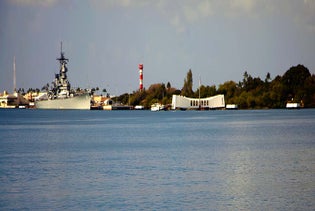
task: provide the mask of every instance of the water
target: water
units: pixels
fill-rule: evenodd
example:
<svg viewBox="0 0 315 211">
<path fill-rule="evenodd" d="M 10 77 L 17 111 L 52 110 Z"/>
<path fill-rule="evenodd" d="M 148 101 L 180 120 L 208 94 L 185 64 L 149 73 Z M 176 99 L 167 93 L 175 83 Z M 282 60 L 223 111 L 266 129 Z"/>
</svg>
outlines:
<svg viewBox="0 0 315 211">
<path fill-rule="evenodd" d="M 315 109 L 296 110 L 213 111 L 160 112 L 140 111 L 56 111 L 34 110 L 0 110 L 0 210 L 22 209 L 33 210 L 315 210 Z"/>
</svg>

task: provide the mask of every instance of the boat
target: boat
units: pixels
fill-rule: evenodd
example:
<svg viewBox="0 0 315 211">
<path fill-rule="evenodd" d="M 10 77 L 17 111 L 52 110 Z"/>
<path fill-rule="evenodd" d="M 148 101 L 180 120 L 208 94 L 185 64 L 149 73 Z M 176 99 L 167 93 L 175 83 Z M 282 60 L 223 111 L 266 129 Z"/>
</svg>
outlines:
<svg viewBox="0 0 315 211">
<path fill-rule="evenodd" d="M 151 105 L 151 111 L 158 111 L 165 110 L 165 106 L 159 103 L 155 103 Z"/>
<path fill-rule="evenodd" d="M 229 110 L 237 110 L 238 109 L 238 105 L 236 104 L 226 104 L 226 109 Z"/>
<path fill-rule="evenodd" d="M 60 58 L 57 58 L 60 64 L 59 74 L 55 74 L 55 78 L 52 84 L 52 89 L 43 95 L 39 98 L 35 100 L 35 105 L 37 109 L 71 109 L 90 110 L 91 100 L 90 93 L 86 91 L 76 91 L 72 89 L 69 81 L 67 75 L 68 70 L 67 65 L 68 59 L 64 57 L 64 52 L 62 52 L 62 42 L 61 47 Z"/>
<path fill-rule="evenodd" d="M 144 110 L 144 106 L 142 105 L 137 105 L 133 108 L 136 110 Z"/>
<path fill-rule="evenodd" d="M 289 109 L 299 109 L 301 107 L 300 103 L 292 103 L 288 102 L 286 105 L 286 108 Z"/>
</svg>

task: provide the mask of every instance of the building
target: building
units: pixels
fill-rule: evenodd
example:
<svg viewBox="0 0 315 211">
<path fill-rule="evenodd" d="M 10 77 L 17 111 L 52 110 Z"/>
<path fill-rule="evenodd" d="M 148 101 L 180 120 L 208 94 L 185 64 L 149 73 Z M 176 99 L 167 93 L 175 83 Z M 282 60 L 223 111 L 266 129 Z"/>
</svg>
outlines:
<svg viewBox="0 0 315 211">
<path fill-rule="evenodd" d="M 14 92 L 14 94 L 10 94 L 5 91 L 4 90 L 3 94 L 0 94 L 0 108 L 12 108 L 25 107 L 29 106 L 29 101 L 22 96 L 22 95 L 17 92 Z"/>
<path fill-rule="evenodd" d="M 173 95 L 172 98 L 172 109 L 215 109 L 224 108 L 225 106 L 225 104 L 224 95 L 216 95 L 211 97 L 205 98 L 190 98 L 183 96 L 177 95 Z"/>
</svg>

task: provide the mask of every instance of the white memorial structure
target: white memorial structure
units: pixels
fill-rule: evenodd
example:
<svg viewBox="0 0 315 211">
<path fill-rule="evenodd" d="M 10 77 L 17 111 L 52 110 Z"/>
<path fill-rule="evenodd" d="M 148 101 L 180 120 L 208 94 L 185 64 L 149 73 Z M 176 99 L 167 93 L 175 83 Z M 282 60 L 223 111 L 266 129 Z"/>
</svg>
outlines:
<svg viewBox="0 0 315 211">
<path fill-rule="evenodd" d="M 225 104 L 224 95 L 220 94 L 221 95 L 216 95 L 211 97 L 205 98 L 189 98 L 184 96 L 178 95 L 173 95 L 172 98 L 172 109 L 198 109 L 217 109 L 224 108 L 225 106 Z"/>
</svg>

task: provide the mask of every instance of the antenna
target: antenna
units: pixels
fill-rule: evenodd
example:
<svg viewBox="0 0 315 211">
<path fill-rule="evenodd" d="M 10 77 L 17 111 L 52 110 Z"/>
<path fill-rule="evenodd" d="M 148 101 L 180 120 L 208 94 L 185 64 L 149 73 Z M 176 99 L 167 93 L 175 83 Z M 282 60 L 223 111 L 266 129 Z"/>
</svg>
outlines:
<svg viewBox="0 0 315 211">
<path fill-rule="evenodd" d="M 201 108 L 200 101 L 200 95 L 201 81 L 201 77 L 199 73 L 199 108 Z"/>
<path fill-rule="evenodd" d="M 60 58 L 58 58 L 56 59 L 63 63 L 67 64 L 67 62 L 65 62 L 70 60 L 66 58 L 65 59 L 64 54 L 62 50 L 62 40 L 60 43 L 60 50 L 61 50 L 60 54 Z"/>
<path fill-rule="evenodd" d="M 13 86 L 14 90 L 12 91 L 16 92 L 16 68 L 15 61 L 15 57 L 14 55 L 13 68 Z"/>
</svg>

